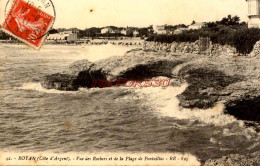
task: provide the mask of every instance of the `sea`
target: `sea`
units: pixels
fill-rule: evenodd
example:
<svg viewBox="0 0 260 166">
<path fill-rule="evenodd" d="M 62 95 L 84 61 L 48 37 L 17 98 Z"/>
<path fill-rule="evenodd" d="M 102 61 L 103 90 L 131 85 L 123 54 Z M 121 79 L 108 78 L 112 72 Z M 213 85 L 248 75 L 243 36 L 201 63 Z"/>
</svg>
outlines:
<svg viewBox="0 0 260 166">
<path fill-rule="evenodd" d="M 253 127 L 247 127 L 244 122 L 224 113 L 224 105 L 220 102 L 213 108 L 205 110 L 197 109 L 184 109 L 179 107 L 179 102 L 176 96 L 184 91 L 188 84 L 183 84 L 178 87 L 152 87 L 146 88 L 134 87 L 86 88 L 81 88 L 77 91 L 70 92 L 44 89 L 40 84 L 41 79 L 46 75 L 63 71 L 70 64 L 78 60 L 86 59 L 93 62 L 112 56 L 123 56 L 125 52 L 136 47 L 135 46 L 101 45 L 45 45 L 38 51 L 24 45 L 0 44 L 0 151 L 15 151 L 32 152 L 51 151 L 56 153 L 97 151 L 101 152 L 148 153 L 185 153 L 196 157 L 201 163 L 209 159 L 218 158 L 230 154 L 247 154 L 260 150 L 260 137 Z"/>
</svg>

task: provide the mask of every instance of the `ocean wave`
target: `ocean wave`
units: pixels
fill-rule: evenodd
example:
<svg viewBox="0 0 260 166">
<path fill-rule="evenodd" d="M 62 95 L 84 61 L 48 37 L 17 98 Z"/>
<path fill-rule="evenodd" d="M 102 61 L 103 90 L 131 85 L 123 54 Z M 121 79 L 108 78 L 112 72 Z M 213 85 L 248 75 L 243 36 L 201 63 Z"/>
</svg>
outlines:
<svg viewBox="0 0 260 166">
<path fill-rule="evenodd" d="M 53 89 L 46 89 L 42 87 L 40 83 L 28 82 L 30 83 L 25 83 L 20 87 L 16 88 L 18 89 L 25 90 L 32 90 L 41 92 L 46 93 L 53 93 L 57 94 L 66 93 L 77 93 L 74 91 L 61 91 Z"/>
<path fill-rule="evenodd" d="M 160 116 L 165 117 L 163 116 L 171 117 L 179 119 L 188 119 L 193 122 L 198 121 L 207 124 L 218 126 L 224 126 L 236 122 L 240 127 L 244 127 L 243 121 L 238 120 L 234 117 L 230 115 L 224 113 L 225 107 L 223 103 L 217 103 L 213 108 L 205 109 L 191 109 L 183 108 L 179 106 L 179 101 L 177 95 L 181 94 L 188 86 L 188 84 L 183 84 L 179 87 L 174 87 L 170 86 L 166 88 L 158 87 L 137 88 L 129 87 L 131 88 L 125 87 L 121 87 L 99 88 L 81 88 L 77 91 L 63 91 L 52 89 L 46 89 L 42 87 L 40 83 L 31 82 L 25 83 L 17 89 L 28 90 L 33 90 L 45 93 L 65 94 L 88 93 L 101 92 L 105 93 L 105 91 L 119 91 L 128 90 L 136 94 L 131 94 L 120 96 L 115 100 L 134 100 L 141 99 L 145 100 L 144 105 L 150 105 L 154 110 L 154 112 Z"/>
<path fill-rule="evenodd" d="M 223 126 L 234 122 L 238 122 L 238 120 L 234 117 L 230 115 L 224 114 L 224 104 L 220 103 L 217 103 L 215 107 L 208 109 L 189 109 L 183 108 L 179 106 L 179 101 L 177 97 L 177 95 L 181 94 L 188 86 L 188 84 L 183 84 L 179 87 L 156 88 L 151 88 L 139 89 L 135 91 L 138 93 L 142 93 L 144 98 L 155 108 L 155 111 L 158 115 L 171 117 L 179 119 L 188 119 L 193 121 L 197 121 L 208 124 L 219 126 Z"/>
</svg>

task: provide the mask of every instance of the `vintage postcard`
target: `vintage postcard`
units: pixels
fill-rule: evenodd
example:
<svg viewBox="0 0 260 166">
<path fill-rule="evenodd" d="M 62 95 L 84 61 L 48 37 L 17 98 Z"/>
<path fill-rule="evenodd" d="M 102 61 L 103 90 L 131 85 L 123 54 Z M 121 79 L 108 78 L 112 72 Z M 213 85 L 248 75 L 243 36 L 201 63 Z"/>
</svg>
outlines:
<svg viewBox="0 0 260 166">
<path fill-rule="evenodd" d="M 260 0 L 85 0 L 0 0 L 0 149 L 0 166 L 50 166 L 135 165 L 208 166 L 260 166 Z"/>
</svg>

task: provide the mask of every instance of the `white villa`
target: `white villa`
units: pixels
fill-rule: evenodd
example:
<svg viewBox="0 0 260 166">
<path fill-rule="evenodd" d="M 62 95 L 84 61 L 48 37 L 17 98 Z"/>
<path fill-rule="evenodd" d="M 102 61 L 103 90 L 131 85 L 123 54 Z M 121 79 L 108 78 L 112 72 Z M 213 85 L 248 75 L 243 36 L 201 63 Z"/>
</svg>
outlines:
<svg viewBox="0 0 260 166">
<path fill-rule="evenodd" d="M 193 24 L 188 27 L 189 30 L 201 29 L 206 23 L 202 22 L 198 22 L 198 23 Z"/>
<path fill-rule="evenodd" d="M 101 34 L 111 33 L 115 33 L 115 32 L 112 28 L 108 27 L 106 28 L 101 29 Z"/>
<path fill-rule="evenodd" d="M 127 36 L 130 35 L 134 34 L 133 33 L 133 30 L 128 28 L 126 29 L 122 29 L 120 33 Z"/>
<path fill-rule="evenodd" d="M 159 34 L 166 34 L 167 32 L 166 30 L 166 26 L 164 25 L 158 25 L 153 27 L 154 33 Z"/>
<path fill-rule="evenodd" d="M 56 41 L 63 42 L 70 41 L 68 42 L 73 41 L 79 40 L 78 39 L 78 35 L 77 35 L 79 31 L 78 29 L 71 29 L 73 30 L 69 30 L 58 33 L 48 35 L 47 40 L 52 41 Z"/>
<path fill-rule="evenodd" d="M 187 28 L 176 28 L 178 29 L 174 30 L 172 34 L 180 34 L 184 32 L 185 31 L 190 30 Z"/>
<path fill-rule="evenodd" d="M 133 31 L 133 36 L 135 36 L 135 37 L 139 35 L 139 32 L 136 30 Z"/>
<path fill-rule="evenodd" d="M 254 28 L 260 28 L 260 8 L 259 3 L 260 5 L 260 0 L 246 0 L 248 4 L 248 19 L 249 17 L 248 26 L 250 28 L 256 27 Z"/>
</svg>

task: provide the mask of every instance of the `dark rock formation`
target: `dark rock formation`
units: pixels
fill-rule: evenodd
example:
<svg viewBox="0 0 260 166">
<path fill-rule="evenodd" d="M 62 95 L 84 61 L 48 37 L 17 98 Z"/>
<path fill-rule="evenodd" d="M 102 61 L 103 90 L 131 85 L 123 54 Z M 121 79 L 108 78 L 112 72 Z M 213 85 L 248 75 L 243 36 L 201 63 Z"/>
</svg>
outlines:
<svg viewBox="0 0 260 166">
<path fill-rule="evenodd" d="M 80 87 L 89 87 L 92 85 L 92 81 L 90 76 L 89 73 L 90 68 L 94 65 L 94 64 L 86 60 L 82 60 L 71 64 L 68 68 L 68 69 L 61 73 L 51 74 L 53 75 L 45 76 L 44 78 L 41 82 L 41 84 L 44 88 L 49 89 L 54 89 L 68 91 L 74 91 L 78 89 Z"/>
<path fill-rule="evenodd" d="M 245 97 L 240 100 L 231 101 L 227 103 L 226 104 L 226 113 L 230 114 L 234 116 L 239 119 L 244 120 L 256 121 L 260 122 L 260 112 L 259 114 L 260 108 L 260 96 L 251 98 L 252 97 L 248 96 L 246 97 Z"/>
<path fill-rule="evenodd" d="M 71 75 L 78 76 L 80 72 L 85 71 L 89 71 L 90 69 L 94 64 L 95 63 L 90 62 L 87 60 L 81 60 L 77 61 L 73 63 L 70 65 L 69 66 L 69 67 L 63 72 L 69 75 Z"/>
<path fill-rule="evenodd" d="M 46 76 L 45 76 L 41 83 L 42 86 L 47 89 L 55 89 L 59 90 L 70 91 L 77 90 L 79 86 L 77 84 L 77 77 L 71 75 L 56 73 L 58 74 L 54 74 Z"/>
<path fill-rule="evenodd" d="M 172 68 L 173 68 L 179 64 L 183 63 L 183 59 L 175 59 L 163 56 L 163 54 L 145 53 L 141 51 L 132 52 L 124 56 L 116 57 L 112 57 L 95 62 L 97 63 L 91 68 L 90 73 L 93 78 L 104 78 L 108 80 L 115 79 L 142 79 L 151 78 L 157 76 L 165 76 L 170 77 Z"/>
<path fill-rule="evenodd" d="M 185 78 L 185 79 L 189 85 L 183 93 L 178 96 L 178 98 L 180 101 L 180 105 L 185 108 L 196 108 L 205 109 L 213 107 L 219 99 L 219 97 L 218 93 L 222 90 L 227 86 L 233 83 L 237 82 L 241 79 L 237 76 L 228 76 L 224 73 L 220 71 L 214 69 L 214 67 L 195 68 L 189 65 L 182 68 L 179 73 L 179 76 Z"/>
<path fill-rule="evenodd" d="M 260 118 L 260 97 L 260 58 L 244 57 L 236 57 L 218 56 L 216 57 L 204 57 L 193 59 L 195 61 L 190 61 L 183 64 L 181 68 L 178 72 L 178 76 L 182 77 L 187 81 L 189 85 L 185 91 L 178 96 L 181 106 L 187 108 L 200 108 L 204 109 L 213 107 L 218 102 L 224 103 L 226 108 L 223 113 L 233 115 L 238 119 L 259 122 Z"/>
<path fill-rule="evenodd" d="M 150 78 L 158 76 L 162 76 L 171 77 L 171 70 L 179 64 L 183 63 L 183 58 L 177 59 L 166 57 L 160 54 L 145 54 L 141 51 L 132 51 L 125 56 L 118 56 L 112 57 L 98 61 L 94 64 L 86 60 L 81 60 L 74 63 L 68 67 L 68 69 L 61 74 L 57 74 L 46 76 L 42 82 L 42 86 L 47 89 L 70 90 L 76 90 L 80 87 L 86 87 L 91 88 L 94 82 L 103 80 L 106 82 L 110 82 L 111 80 L 128 79 L 140 79 L 144 80 Z M 65 88 L 67 84 L 70 87 Z M 64 78 L 61 77 L 64 76 Z"/>
</svg>

